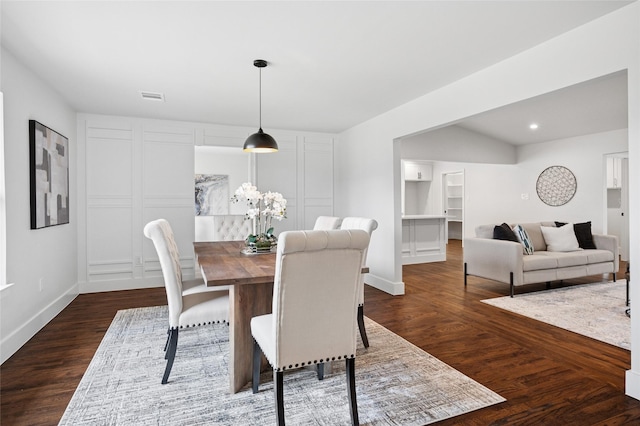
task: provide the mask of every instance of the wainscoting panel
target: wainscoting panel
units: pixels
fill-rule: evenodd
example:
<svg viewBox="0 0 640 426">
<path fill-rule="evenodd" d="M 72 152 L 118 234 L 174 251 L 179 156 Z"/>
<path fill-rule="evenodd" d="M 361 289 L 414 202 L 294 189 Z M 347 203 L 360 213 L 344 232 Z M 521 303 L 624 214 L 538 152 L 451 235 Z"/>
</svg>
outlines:
<svg viewBox="0 0 640 426">
<path fill-rule="evenodd" d="M 164 285 L 154 245 L 142 234 L 145 224 L 160 217 L 168 220 L 172 226 L 180 253 L 184 279 L 197 276 L 193 244 L 195 238 L 194 219 L 194 146 L 199 145 L 235 147 L 239 150 L 247 136 L 256 130 L 242 127 L 84 114 L 78 114 L 78 150 L 80 161 L 78 169 L 78 277 L 80 293 L 130 289 Z M 277 139 L 280 149 L 278 153 L 260 155 L 248 154 L 248 177 L 262 191 L 278 191 L 287 199 L 287 219 L 273 223 L 277 233 L 295 229 L 310 229 L 318 215 L 331 215 L 333 211 L 333 135 L 288 131 L 268 132 Z"/>
</svg>

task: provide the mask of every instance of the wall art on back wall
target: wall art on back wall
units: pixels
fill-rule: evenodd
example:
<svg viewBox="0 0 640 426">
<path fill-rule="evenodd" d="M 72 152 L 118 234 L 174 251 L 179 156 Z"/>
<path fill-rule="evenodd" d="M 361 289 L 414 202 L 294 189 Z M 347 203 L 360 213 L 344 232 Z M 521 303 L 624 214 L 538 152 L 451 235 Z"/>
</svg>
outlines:
<svg viewBox="0 0 640 426">
<path fill-rule="evenodd" d="M 30 194 L 31 216 L 31 229 L 38 229 L 56 225 L 69 223 L 69 144 L 67 138 L 35 120 L 29 120 L 30 156 Z"/>
<path fill-rule="evenodd" d="M 229 191 L 229 175 L 200 174 L 195 174 L 195 216 L 225 215 L 229 213 L 229 204 L 230 200 Z"/>
<path fill-rule="evenodd" d="M 563 166 L 552 166 L 545 169 L 539 176 L 536 185 L 536 190 L 539 197 L 545 204 L 552 206 L 561 206 L 568 203 L 572 199 L 576 192 L 577 188 L 577 182 L 573 173 L 567 168 Z"/>
</svg>

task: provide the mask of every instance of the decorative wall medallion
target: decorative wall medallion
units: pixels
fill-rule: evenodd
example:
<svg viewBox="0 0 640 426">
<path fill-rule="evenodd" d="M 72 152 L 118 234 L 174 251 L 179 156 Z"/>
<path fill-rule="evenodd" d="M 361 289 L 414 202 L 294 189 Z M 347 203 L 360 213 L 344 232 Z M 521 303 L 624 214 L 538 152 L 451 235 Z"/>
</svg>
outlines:
<svg viewBox="0 0 640 426">
<path fill-rule="evenodd" d="M 561 166 L 551 166 L 544 170 L 539 176 L 536 185 L 536 190 L 539 197 L 545 204 L 552 206 L 561 206 L 567 203 L 572 199 L 576 192 L 577 186 L 577 182 L 575 176 L 568 168 Z"/>
</svg>

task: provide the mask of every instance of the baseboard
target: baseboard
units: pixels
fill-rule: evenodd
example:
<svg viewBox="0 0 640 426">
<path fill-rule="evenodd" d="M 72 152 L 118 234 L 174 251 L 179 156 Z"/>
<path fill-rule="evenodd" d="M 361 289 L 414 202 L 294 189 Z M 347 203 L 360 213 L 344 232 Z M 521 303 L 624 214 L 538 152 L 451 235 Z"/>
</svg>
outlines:
<svg viewBox="0 0 640 426">
<path fill-rule="evenodd" d="M 20 327 L 4 338 L 0 342 L 0 363 L 4 363 L 8 359 L 14 354 L 27 342 L 63 310 L 77 297 L 79 288 L 78 284 L 74 284 L 71 288 L 33 316 Z"/>
<path fill-rule="evenodd" d="M 105 292 L 115 291 L 130 290 L 147 288 L 164 287 L 164 282 L 162 277 L 152 277 L 154 278 L 140 279 L 110 280 L 101 281 L 85 282 L 80 283 L 79 288 L 81 294 Z"/>
<path fill-rule="evenodd" d="M 370 273 L 365 276 L 365 282 L 366 284 L 392 295 L 404 295 L 405 293 L 404 282 L 392 282 Z"/>
<path fill-rule="evenodd" d="M 640 373 L 636 372 L 632 370 L 626 370 L 625 390 L 625 394 L 633 398 L 640 400 Z"/>
</svg>

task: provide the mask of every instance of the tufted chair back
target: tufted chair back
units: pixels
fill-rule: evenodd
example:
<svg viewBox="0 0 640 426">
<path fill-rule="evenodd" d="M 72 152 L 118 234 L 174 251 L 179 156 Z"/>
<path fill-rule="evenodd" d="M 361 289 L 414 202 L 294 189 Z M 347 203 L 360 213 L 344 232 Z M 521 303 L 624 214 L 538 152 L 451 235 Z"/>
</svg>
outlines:
<svg viewBox="0 0 640 426">
<path fill-rule="evenodd" d="M 169 321 L 171 329 L 179 326 L 179 318 L 183 308 L 182 291 L 182 272 L 180 262 L 180 257 L 171 226 L 165 219 L 158 219 L 148 223 L 144 228 L 144 235 L 148 238 L 152 240 L 158 255 L 164 279 L 168 302 L 169 312 Z"/>
<path fill-rule="evenodd" d="M 313 230 L 325 230 L 338 229 L 340 228 L 341 218 L 337 217 L 329 216 L 318 216 L 314 225 Z"/>
<path fill-rule="evenodd" d="M 355 378 L 357 292 L 364 250 L 368 247 L 370 236 L 363 230 L 314 230 L 310 231 L 286 231 L 280 234 L 277 248 L 273 295 L 272 314 L 258 316 L 251 319 L 251 331 L 254 338 L 253 375 L 252 385 L 254 394 L 258 392 L 262 352 L 274 370 L 274 390 L 276 402 L 276 420 L 278 425 L 284 425 L 283 371 L 313 364 L 318 365 L 318 377 L 322 379 L 321 370 L 324 362 L 343 359 L 346 364 L 347 388 L 350 404 L 352 424 L 358 425 Z"/>
<path fill-rule="evenodd" d="M 246 220 L 244 215 L 213 215 L 213 241 L 232 241 L 245 240 L 248 235 L 252 232 L 252 225 L 250 220 Z"/>
<path fill-rule="evenodd" d="M 369 242 L 369 237 L 365 232 L 332 230 L 328 231 L 292 231 L 281 233 L 278 243 L 272 310 L 275 334 L 275 357 L 272 364 L 276 369 L 285 369 L 291 366 L 334 357 L 355 356 L 356 340 L 356 329 L 357 293 L 363 254 Z"/>
</svg>

